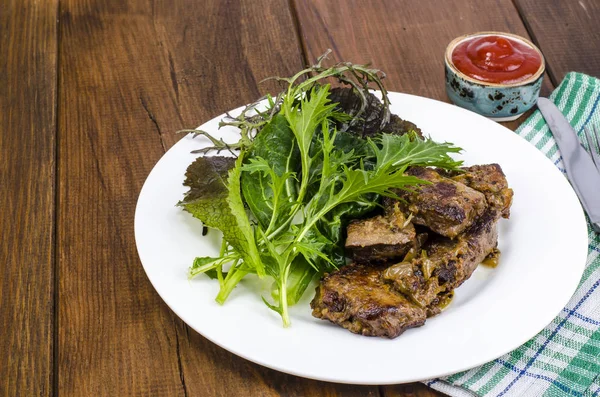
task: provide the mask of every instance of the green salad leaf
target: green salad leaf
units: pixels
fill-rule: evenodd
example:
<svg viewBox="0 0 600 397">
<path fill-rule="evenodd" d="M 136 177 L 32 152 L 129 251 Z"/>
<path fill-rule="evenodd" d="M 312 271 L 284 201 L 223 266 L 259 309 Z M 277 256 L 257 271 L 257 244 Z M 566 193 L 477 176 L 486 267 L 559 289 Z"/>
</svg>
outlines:
<svg viewBox="0 0 600 397">
<path fill-rule="evenodd" d="M 265 270 L 259 254 L 255 239 L 255 231 L 251 224 L 242 199 L 241 190 L 241 180 L 243 157 L 242 152 L 237 159 L 234 167 L 229 172 L 227 184 L 228 192 L 226 200 L 229 205 L 232 214 L 235 219 L 237 228 L 235 234 L 227 233 L 233 240 L 226 239 L 229 244 L 239 253 L 247 266 L 254 270 L 261 277 L 265 275 Z M 220 226 L 219 229 L 223 230 Z"/>
<path fill-rule="evenodd" d="M 225 239 L 229 241 L 237 240 L 236 236 L 239 232 L 236 226 L 237 223 L 226 200 L 229 193 L 227 185 L 228 174 L 235 164 L 235 158 L 215 156 L 213 157 L 198 157 L 187 169 L 184 184 L 189 190 L 178 204 L 198 219 L 202 221 L 205 226 L 220 229 L 227 235 Z"/>
<path fill-rule="evenodd" d="M 295 201 L 296 193 L 295 173 L 298 167 L 300 155 L 293 133 L 284 115 L 278 114 L 269 121 L 257 136 L 248 156 L 249 162 L 243 166 L 246 172 L 242 173 L 242 190 L 245 201 L 257 220 L 264 229 L 280 227 L 280 214 L 284 212 L 281 207 L 290 205 Z"/>
<path fill-rule="evenodd" d="M 455 170 L 462 164 L 462 161 L 457 161 L 453 160 L 449 153 L 459 153 L 462 149 L 454 146 L 450 143 L 439 143 L 430 139 L 424 140 L 416 138 L 410 134 L 400 135 L 382 134 L 380 138 L 373 140 L 369 139 L 369 143 L 375 155 L 378 169 L 387 169 L 391 167 L 400 167 L 412 165 L 425 166 L 432 166 Z"/>
<path fill-rule="evenodd" d="M 309 264 L 303 256 L 301 255 L 296 256 L 291 266 L 291 270 L 288 276 L 287 285 L 287 302 L 288 306 L 295 305 L 302 297 L 304 293 L 319 272 Z M 279 301 L 279 288 L 277 287 L 277 283 L 273 283 L 271 296 L 274 301 Z"/>
</svg>

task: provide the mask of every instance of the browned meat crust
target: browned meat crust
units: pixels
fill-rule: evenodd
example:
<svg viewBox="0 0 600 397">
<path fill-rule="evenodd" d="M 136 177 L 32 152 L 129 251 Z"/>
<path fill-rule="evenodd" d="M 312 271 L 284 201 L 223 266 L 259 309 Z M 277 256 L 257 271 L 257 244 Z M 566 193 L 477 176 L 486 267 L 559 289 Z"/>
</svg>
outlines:
<svg viewBox="0 0 600 397">
<path fill-rule="evenodd" d="M 407 204 L 400 202 L 406 210 L 413 214 L 413 223 L 426 226 L 438 234 L 452 238 L 466 230 L 486 209 L 486 200 L 483 194 L 463 184 L 441 176 L 434 170 L 429 168 L 413 167 L 406 173 L 432 183 L 427 185 L 422 185 L 413 192 L 403 191 L 398 192 L 399 196 L 405 200 Z M 384 203 L 385 208 L 390 208 L 396 201 L 387 199 Z"/>
<path fill-rule="evenodd" d="M 352 256 L 355 261 L 376 261 L 402 257 L 405 255 L 414 244 L 416 235 L 414 226 L 406 218 L 396 205 L 396 209 L 386 216 L 381 216 L 353 222 L 347 227 L 347 237 L 345 246 L 347 256 Z"/>
<path fill-rule="evenodd" d="M 461 168 L 466 172 L 462 173 L 443 171 L 439 173 L 463 184 L 484 194 L 489 207 L 501 213 L 503 218 L 509 218 L 513 195 L 513 190 L 508 187 L 508 183 L 500 165 L 496 164 L 488 164 Z"/>
<path fill-rule="evenodd" d="M 442 237 L 429 241 L 425 246 L 426 256 L 417 258 L 407 263 L 402 263 L 389 267 L 382 276 L 388 281 L 393 283 L 395 288 L 408 296 L 422 307 L 436 305 L 440 295 L 452 291 L 468 279 L 479 264 L 497 247 L 497 224 L 500 214 L 494 211 L 487 211 L 463 234 L 453 240 Z"/>
<path fill-rule="evenodd" d="M 385 336 L 391 338 L 395 338 L 407 329 L 423 325 L 426 319 L 426 310 L 414 304 L 403 295 L 392 288 L 392 284 L 385 283 L 382 278 L 382 273 L 386 267 L 361 264 L 350 264 L 333 273 L 324 276 L 316 291 L 316 295 L 311 303 L 312 313 L 316 318 L 326 319 L 343 327 L 354 333 L 370 336 Z"/>
</svg>

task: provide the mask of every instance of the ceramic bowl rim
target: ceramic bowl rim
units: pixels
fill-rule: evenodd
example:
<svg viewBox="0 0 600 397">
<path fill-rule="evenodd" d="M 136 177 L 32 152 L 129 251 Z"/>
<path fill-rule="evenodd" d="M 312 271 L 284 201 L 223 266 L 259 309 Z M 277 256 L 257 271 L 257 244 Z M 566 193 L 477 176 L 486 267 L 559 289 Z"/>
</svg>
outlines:
<svg viewBox="0 0 600 397">
<path fill-rule="evenodd" d="M 445 56 L 445 65 L 449 68 L 457 75 L 461 78 L 472 83 L 487 87 L 503 88 L 520 87 L 536 82 L 545 72 L 545 59 L 540 49 L 533 43 L 529 40 L 521 36 L 511 33 L 491 31 L 483 31 L 474 33 L 463 35 L 456 38 L 449 43 L 446 49 Z M 502 36 L 517 40 L 522 42 L 534 49 L 541 56 L 541 65 L 534 75 L 524 80 L 509 84 L 497 83 L 492 83 L 478 80 L 468 76 L 456 68 L 452 61 L 452 55 L 453 51 L 457 45 L 465 40 L 475 37 L 481 37 L 483 36 Z"/>
</svg>

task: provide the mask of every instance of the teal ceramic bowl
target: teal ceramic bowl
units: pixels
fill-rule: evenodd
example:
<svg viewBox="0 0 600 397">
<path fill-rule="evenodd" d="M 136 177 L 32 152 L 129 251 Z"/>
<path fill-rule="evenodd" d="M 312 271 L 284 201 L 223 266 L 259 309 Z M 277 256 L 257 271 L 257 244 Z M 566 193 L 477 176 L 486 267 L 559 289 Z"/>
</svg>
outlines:
<svg viewBox="0 0 600 397">
<path fill-rule="evenodd" d="M 516 119 L 529 109 L 534 106 L 539 95 L 545 69 L 545 62 L 542 53 L 535 45 L 525 38 L 508 33 L 494 32 L 480 32 L 463 36 L 455 39 L 447 46 L 445 57 L 445 81 L 447 95 L 454 104 L 490 118 L 496 121 L 511 121 Z M 452 54 L 455 47 L 465 40 L 488 35 L 492 35 L 504 37 L 524 43 L 538 52 L 541 58 L 541 66 L 533 76 L 525 80 L 510 84 L 497 84 L 485 82 L 471 78 L 458 70 L 452 63 Z"/>
</svg>

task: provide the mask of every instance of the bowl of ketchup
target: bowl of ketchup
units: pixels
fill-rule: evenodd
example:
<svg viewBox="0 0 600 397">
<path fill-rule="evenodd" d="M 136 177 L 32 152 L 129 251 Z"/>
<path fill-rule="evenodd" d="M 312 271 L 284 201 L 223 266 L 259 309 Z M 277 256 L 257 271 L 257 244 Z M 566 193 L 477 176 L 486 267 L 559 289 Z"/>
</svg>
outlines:
<svg viewBox="0 0 600 397">
<path fill-rule="evenodd" d="M 540 50 L 527 39 L 510 33 L 492 32 L 480 32 L 456 38 L 448 45 L 445 56 L 446 91 L 451 101 L 457 105 L 498 121 L 506 121 L 515 120 L 535 104 L 539 95 L 545 68 L 544 58 Z"/>
</svg>

